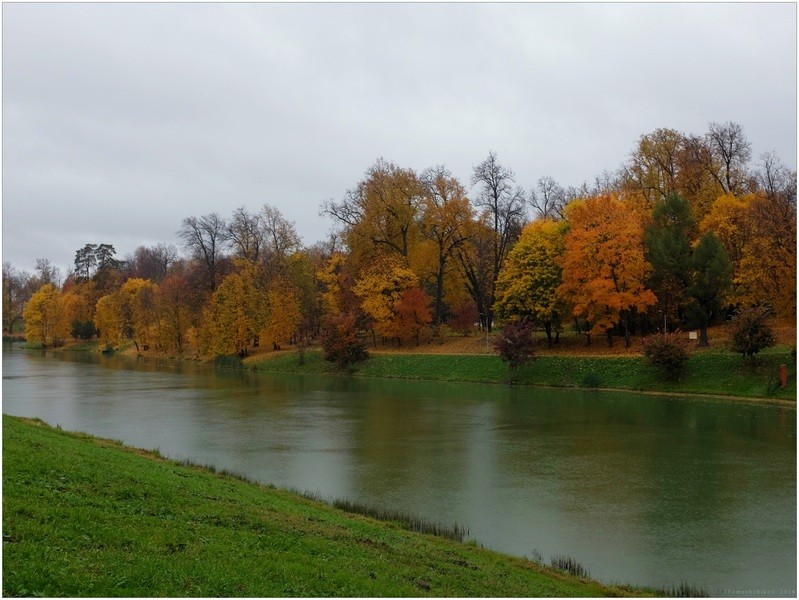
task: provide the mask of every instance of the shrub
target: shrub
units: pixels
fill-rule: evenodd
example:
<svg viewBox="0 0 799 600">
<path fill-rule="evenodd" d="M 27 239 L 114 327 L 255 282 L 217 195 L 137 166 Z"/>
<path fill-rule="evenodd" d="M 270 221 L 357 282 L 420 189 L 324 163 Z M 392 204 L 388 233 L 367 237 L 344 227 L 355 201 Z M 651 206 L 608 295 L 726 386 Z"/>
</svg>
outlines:
<svg viewBox="0 0 799 600">
<path fill-rule="evenodd" d="M 524 363 L 535 359 L 535 340 L 533 336 L 533 325 L 527 322 L 522 321 L 508 323 L 503 329 L 494 344 L 501 359 L 509 364 L 511 382 L 515 381 L 516 370 Z"/>
<path fill-rule="evenodd" d="M 731 326 L 733 331 L 732 344 L 734 351 L 753 358 L 760 350 L 774 345 L 774 337 L 772 329 L 766 322 L 770 311 L 764 307 L 751 307 L 740 309 L 736 312 L 731 321 Z"/>
<path fill-rule="evenodd" d="M 465 336 L 469 336 L 475 329 L 475 324 L 479 316 L 477 309 L 473 302 L 466 301 L 460 304 L 451 316 L 448 322 L 450 329 Z"/>
<path fill-rule="evenodd" d="M 658 368 L 664 375 L 666 379 L 675 379 L 682 373 L 689 359 L 688 343 L 678 330 L 674 333 L 656 334 L 648 336 L 642 340 L 643 352 L 649 364 Z"/>
<path fill-rule="evenodd" d="M 368 356 L 365 346 L 358 338 L 358 330 L 355 317 L 351 315 L 341 315 L 343 316 L 327 318 L 322 329 L 321 343 L 325 360 L 337 363 L 341 368 L 345 368 L 356 362 L 365 360 Z"/>
</svg>

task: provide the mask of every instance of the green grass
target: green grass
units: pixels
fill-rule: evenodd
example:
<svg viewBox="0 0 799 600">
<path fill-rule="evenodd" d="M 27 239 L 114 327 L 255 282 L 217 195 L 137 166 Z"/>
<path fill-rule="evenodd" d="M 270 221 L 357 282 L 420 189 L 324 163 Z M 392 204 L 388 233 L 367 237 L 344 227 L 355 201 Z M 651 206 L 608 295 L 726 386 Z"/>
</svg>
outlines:
<svg viewBox="0 0 799 600">
<path fill-rule="evenodd" d="M 562 387 L 588 387 L 671 393 L 692 393 L 757 398 L 796 399 L 796 359 L 791 347 L 775 347 L 761 353 L 754 362 L 725 350 L 706 350 L 692 354 L 684 373 L 675 381 L 665 381 L 657 369 L 646 364 L 643 357 L 569 356 L 545 355 L 519 369 L 517 384 Z M 474 355 L 372 354 L 368 360 L 355 366 L 351 372 L 359 376 L 487 383 L 508 383 L 509 367 L 496 356 Z M 304 366 L 299 364 L 297 354 L 292 352 L 273 354 L 259 360 L 245 363 L 252 368 L 265 371 L 328 374 L 343 373 L 334 364 L 324 361 L 320 351 L 306 351 Z M 779 389 L 779 364 L 786 364 L 788 368 L 788 388 Z"/>
<path fill-rule="evenodd" d="M 641 592 L 627 587 L 609 587 L 519 558 L 508 557 L 476 546 L 411 532 L 394 522 L 383 522 L 343 511 L 296 494 L 248 482 L 231 475 L 163 459 L 160 455 L 124 447 L 119 443 L 53 429 L 42 422 L 3 416 L 3 595 L 8 596 L 174 597 L 391 596 L 503 596 L 508 597 L 628 595 Z"/>
</svg>

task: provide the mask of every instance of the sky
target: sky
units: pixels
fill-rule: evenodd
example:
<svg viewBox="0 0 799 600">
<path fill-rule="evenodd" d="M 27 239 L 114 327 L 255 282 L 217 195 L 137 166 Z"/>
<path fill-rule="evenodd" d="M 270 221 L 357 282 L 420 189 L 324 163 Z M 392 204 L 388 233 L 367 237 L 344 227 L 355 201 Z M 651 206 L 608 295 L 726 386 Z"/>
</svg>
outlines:
<svg viewBox="0 0 799 600">
<path fill-rule="evenodd" d="M 796 170 L 797 126 L 796 4 L 672 4 L 312 4 L 4 3 L 2 7 L 2 259 L 32 273 L 37 258 L 46 258 L 63 270 L 72 265 L 76 250 L 88 243 L 113 243 L 120 259 L 140 246 L 179 242 L 176 233 L 184 218 L 215 212 L 227 218 L 240 205 L 255 213 L 265 202 L 279 209 L 308 245 L 324 239 L 335 223 L 318 211 L 325 200 L 341 200 L 379 157 L 418 171 L 443 164 L 468 187 L 472 169 L 493 151 L 526 190 L 542 176 L 553 176 L 562 186 L 578 185 L 623 164 L 640 136 L 664 127 L 701 136 L 712 122 L 740 124 L 751 143 L 753 158 L 773 150 L 787 167 Z"/>
</svg>

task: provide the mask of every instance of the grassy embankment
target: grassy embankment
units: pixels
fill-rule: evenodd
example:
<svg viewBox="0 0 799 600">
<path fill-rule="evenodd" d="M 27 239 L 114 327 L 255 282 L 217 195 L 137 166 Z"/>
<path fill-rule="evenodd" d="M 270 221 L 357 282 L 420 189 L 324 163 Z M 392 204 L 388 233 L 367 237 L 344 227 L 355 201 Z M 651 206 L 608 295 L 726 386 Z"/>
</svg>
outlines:
<svg viewBox="0 0 799 600">
<path fill-rule="evenodd" d="M 181 464 L 144 451 L 124 447 L 120 443 L 54 429 L 39 422 L 3 416 L 3 594 L 7 596 L 262 596 L 492 596 L 507 597 L 628 595 L 642 593 L 632 588 L 606 586 L 519 558 L 508 557 L 470 544 L 412 532 L 393 522 L 383 522 L 339 510 L 301 496 L 200 467 Z"/>
<path fill-rule="evenodd" d="M 779 346 L 762 351 L 753 362 L 727 350 L 706 350 L 692 354 L 684 374 L 674 381 L 665 381 L 655 368 L 646 364 L 640 355 L 568 355 L 546 354 L 519 369 L 516 384 L 561 387 L 604 388 L 669 393 L 704 394 L 785 400 L 796 400 L 796 359 L 793 347 Z M 367 377 L 399 378 L 492 383 L 508 383 L 509 368 L 495 355 L 461 354 L 434 354 L 383 352 L 373 352 L 368 360 L 353 367 L 352 374 Z M 330 374 L 340 373 L 336 366 L 324 361 L 320 351 L 308 351 L 305 356 L 305 365 L 300 365 L 296 352 L 274 352 L 249 358 L 244 361 L 245 366 L 264 371 Z M 788 387 L 779 389 L 779 367 L 782 363 L 788 366 Z"/>
</svg>

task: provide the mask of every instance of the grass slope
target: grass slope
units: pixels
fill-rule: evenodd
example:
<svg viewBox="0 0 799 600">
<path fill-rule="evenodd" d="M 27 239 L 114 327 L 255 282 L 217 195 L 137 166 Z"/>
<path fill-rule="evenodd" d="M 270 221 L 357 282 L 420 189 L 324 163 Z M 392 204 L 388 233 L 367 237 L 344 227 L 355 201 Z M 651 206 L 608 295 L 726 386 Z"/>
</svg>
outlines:
<svg viewBox="0 0 799 600">
<path fill-rule="evenodd" d="M 8 596 L 261 596 L 498 596 L 511 597 L 631 595 L 635 590 L 604 585 L 470 545 L 408 531 L 393 523 L 386 523 L 338 510 L 291 493 L 251 483 L 202 468 L 183 465 L 113 442 L 51 428 L 42 423 L 3 415 L 3 595 Z"/>
<path fill-rule="evenodd" d="M 545 355 L 519 369 L 517 383 L 546 386 L 603 388 L 674 393 L 693 393 L 761 398 L 796 399 L 796 360 L 791 347 L 775 347 L 762 352 L 754 362 L 724 350 L 696 352 L 691 357 L 685 372 L 677 381 L 664 381 L 656 369 L 646 364 L 641 356 L 613 356 Z M 497 356 L 429 354 L 373 353 L 367 361 L 354 366 L 353 373 L 359 376 L 469 382 L 508 383 L 508 367 Z M 288 352 L 265 354 L 245 361 L 245 366 L 264 371 L 330 374 L 342 373 L 333 363 L 324 362 L 320 351 L 307 351 L 304 365 L 300 365 L 296 353 Z M 782 363 L 788 365 L 788 388 L 779 389 L 779 367 Z"/>
</svg>

